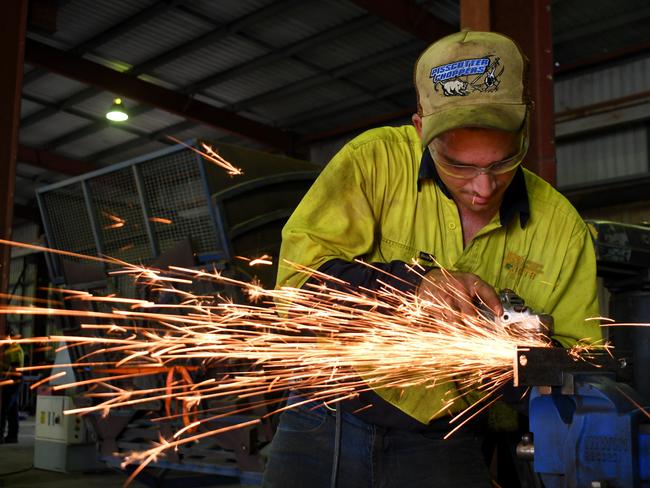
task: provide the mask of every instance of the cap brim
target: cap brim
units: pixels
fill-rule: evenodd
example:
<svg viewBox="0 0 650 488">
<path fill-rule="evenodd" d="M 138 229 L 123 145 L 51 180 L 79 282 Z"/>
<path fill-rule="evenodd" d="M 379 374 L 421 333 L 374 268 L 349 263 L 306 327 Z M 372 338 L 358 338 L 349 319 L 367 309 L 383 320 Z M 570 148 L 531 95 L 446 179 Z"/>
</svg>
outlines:
<svg viewBox="0 0 650 488">
<path fill-rule="evenodd" d="M 526 116 L 527 104 L 468 104 L 461 106 L 455 106 L 446 110 L 440 110 L 433 114 L 422 117 L 422 144 L 426 145 L 439 135 L 451 129 L 470 127 L 488 128 L 514 132 L 518 131 L 522 126 Z"/>
</svg>

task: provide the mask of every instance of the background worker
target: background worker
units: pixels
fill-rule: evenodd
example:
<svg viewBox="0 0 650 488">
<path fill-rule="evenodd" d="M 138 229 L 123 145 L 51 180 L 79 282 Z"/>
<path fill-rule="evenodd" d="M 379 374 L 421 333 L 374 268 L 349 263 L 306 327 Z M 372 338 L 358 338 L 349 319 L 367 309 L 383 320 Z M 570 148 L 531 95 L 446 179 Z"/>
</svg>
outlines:
<svg viewBox="0 0 650 488">
<path fill-rule="evenodd" d="M 22 347 L 17 343 L 8 343 L 4 348 L 0 373 L 0 381 L 13 380 L 13 383 L 0 387 L 0 395 L 2 399 L 0 415 L 0 442 L 5 443 L 18 443 L 19 419 L 19 396 L 22 377 L 22 373 L 17 369 L 24 367 L 24 353 Z M 7 330 L 6 339 L 16 338 L 16 334 L 10 326 Z M 7 426 L 7 432 L 5 437 L 5 426 Z"/>
<path fill-rule="evenodd" d="M 458 293 L 470 302 L 479 298 L 496 312 L 501 309 L 495 289 L 511 288 L 535 310 L 555 316 L 555 340 L 565 346 L 580 340 L 595 341 L 601 337 L 598 325 L 584 320 L 598 315 L 594 250 L 587 228 L 570 203 L 543 180 L 521 167 L 528 146 L 530 107 L 527 91 L 527 60 L 513 40 L 497 33 L 464 31 L 444 38 L 429 46 L 418 59 L 414 73 L 418 107 L 411 126 L 378 128 L 365 132 L 348 143 L 327 166 L 284 227 L 277 286 L 302 286 L 309 277 L 282 263 L 284 259 L 336 276 L 355 286 L 378 289 L 378 278 L 400 289 L 432 295 L 461 310 L 467 305 Z M 489 487 L 489 474 L 482 459 L 480 430 L 469 429 L 443 441 L 451 416 L 468 406 L 461 400 L 448 410 L 440 409 L 454 392 L 453 384 L 415 386 L 404 389 L 380 388 L 339 404 L 336 413 L 316 403 L 283 412 L 271 449 L 263 486 L 268 487 Z M 408 269 L 413 259 L 430 268 L 425 281 Z M 354 262 L 358 258 L 373 263 L 376 270 Z"/>
</svg>

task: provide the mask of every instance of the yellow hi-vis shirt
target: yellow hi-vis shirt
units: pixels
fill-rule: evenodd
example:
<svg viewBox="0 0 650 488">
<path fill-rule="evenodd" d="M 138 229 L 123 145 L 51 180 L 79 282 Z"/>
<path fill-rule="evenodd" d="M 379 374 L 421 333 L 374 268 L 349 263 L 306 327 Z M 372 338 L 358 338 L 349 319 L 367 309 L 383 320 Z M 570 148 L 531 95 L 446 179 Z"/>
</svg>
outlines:
<svg viewBox="0 0 650 488">
<path fill-rule="evenodd" d="M 502 223 L 499 212 L 464 248 L 461 222 L 456 204 L 434 180 L 424 180 L 418 190 L 418 177 L 423 150 L 420 139 L 412 126 L 386 127 L 367 131 L 346 144 L 324 169 L 284 227 L 277 286 L 301 287 L 308 277 L 282 262 L 286 260 L 316 269 L 332 259 L 352 260 L 360 258 L 368 262 L 412 261 L 425 253 L 432 255 L 441 266 L 451 271 L 474 273 L 497 289 L 511 288 L 537 312 L 552 314 L 555 324 L 555 339 L 566 347 L 580 340 L 594 342 L 602 338 L 598 322 L 584 319 L 599 316 L 596 287 L 596 266 L 594 249 L 587 227 L 571 204 L 549 184 L 527 170 L 523 170 L 529 205 L 529 219 L 523 226 L 518 215 Z M 377 388 L 376 394 L 424 424 L 450 412 L 440 413 L 449 384 L 433 387 L 411 387 L 404 389 Z"/>
<path fill-rule="evenodd" d="M 24 353 L 22 347 L 17 343 L 12 343 L 5 347 L 3 352 L 2 371 L 7 372 L 12 370 L 16 368 L 20 368 L 24 367 Z"/>
</svg>

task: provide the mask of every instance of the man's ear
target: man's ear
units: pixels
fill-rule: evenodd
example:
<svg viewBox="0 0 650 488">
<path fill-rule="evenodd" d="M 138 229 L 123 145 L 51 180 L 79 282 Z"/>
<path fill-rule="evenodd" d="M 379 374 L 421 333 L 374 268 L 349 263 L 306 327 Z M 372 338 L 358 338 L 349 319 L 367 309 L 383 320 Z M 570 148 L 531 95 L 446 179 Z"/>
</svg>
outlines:
<svg viewBox="0 0 650 488">
<path fill-rule="evenodd" d="M 412 122 L 420 138 L 422 137 L 422 120 L 419 114 L 415 113 L 412 116 Z"/>
</svg>

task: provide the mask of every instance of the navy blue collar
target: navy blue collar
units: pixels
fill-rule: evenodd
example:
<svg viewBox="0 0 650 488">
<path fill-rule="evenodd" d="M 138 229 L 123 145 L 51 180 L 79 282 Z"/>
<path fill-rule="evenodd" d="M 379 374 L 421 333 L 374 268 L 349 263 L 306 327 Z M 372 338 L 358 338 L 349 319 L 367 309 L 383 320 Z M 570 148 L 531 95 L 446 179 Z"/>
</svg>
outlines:
<svg viewBox="0 0 650 488">
<path fill-rule="evenodd" d="M 525 227 L 530 216 L 530 211 L 527 190 L 523 171 L 520 166 L 516 172 L 515 176 L 506 190 L 504 196 L 499 212 L 502 225 L 507 225 L 518 213 L 521 228 Z M 424 151 L 422 157 L 417 181 L 418 191 L 420 191 L 423 180 L 430 180 L 434 181 L 448 198 L 452 198 L 451 194 L 440 177 L 438 173 L 428 147 Z"/>
</svg>

